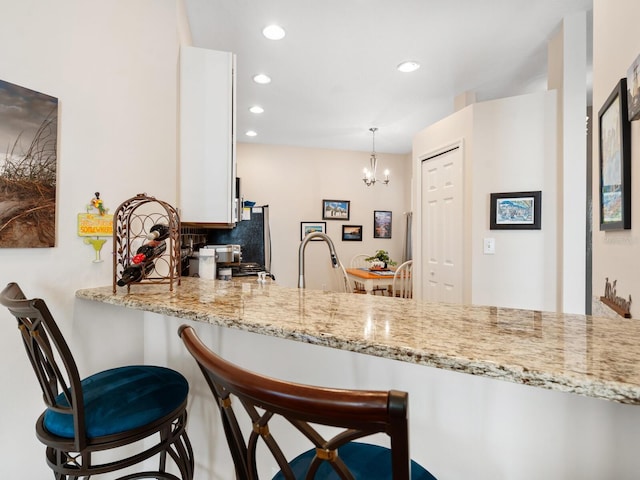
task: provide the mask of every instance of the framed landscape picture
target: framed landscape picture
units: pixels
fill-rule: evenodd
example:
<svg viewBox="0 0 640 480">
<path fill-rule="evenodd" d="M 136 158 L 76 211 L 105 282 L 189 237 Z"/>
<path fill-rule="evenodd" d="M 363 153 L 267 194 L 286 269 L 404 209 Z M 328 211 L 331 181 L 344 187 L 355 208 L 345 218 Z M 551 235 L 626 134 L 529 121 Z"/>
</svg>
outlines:
<svg viewBox="0 0 640 480">
<path fill-rule="evenodd" d="M 491 193 L 490 215 L 490 229 L 494 230 L 503 229 L 541 229 L 541 191 L 532 191 L 529 192 Z"/>
<path fill-rule="evenodd" d="M 342 241 L 362 241 L 362 225 L 342 225 Z"/>
<path fill-rule="evenodd" d="M 391 239 L 392 231 L 392 211 L 374 211 L 374 238 Z"/>
<path fill-rule="evenodd" d="M 326 222 L 301 222 L 301 242 L 305 236 L 311 233 L 315 232 L 326 233 Z M 312 239 L 315 241 L 320 239 Z"/>
<path fill-rule="evenodd" d="M 0 103 L 2 110 L 0 117 L 0 156 L 0 238 L 0 248 L 31 248 L 54 247 L 56 238 L 56 182 L 57 174 L 58 98 L 17 85 L 0 80 Z"/>
<path fill-rule="evenodd" d="M 600 230 L 608 230 L 631 229 L 631 164 L 630 123 L 628 119 L 627 94 L 626 79 L 622 78 L 612 92 L 599 112 L 599 164 L 600 182 L 599 186 L 600 198 Z"/>
<path fill-rule="evenodd" d="M 323 211 L 322 215 L 323 220 L 349 220 L 350 216 L 350 201 L 344 200 L 323 200 L 323 206 L 322 204 Z"/>
</svg>

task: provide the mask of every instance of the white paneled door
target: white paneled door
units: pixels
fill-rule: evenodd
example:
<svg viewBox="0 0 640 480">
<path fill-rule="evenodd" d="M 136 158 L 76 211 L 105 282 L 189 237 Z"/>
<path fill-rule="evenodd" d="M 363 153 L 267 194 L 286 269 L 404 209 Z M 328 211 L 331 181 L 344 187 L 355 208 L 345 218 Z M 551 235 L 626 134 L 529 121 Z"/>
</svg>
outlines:
<svg viewBox="0 0 640 480">
<path fill-rule="evenodd" d="M 423 160 L 421 164 L 422 218 L 421 246 L 423 263 L 422 274 L 422 299 L 427 301 L 457 303 L 463 303 L 463 171 L 462 167 L 463 161 L 461 146 L 455 146 L 442 152 L 434 154 Z"/>
</svg>

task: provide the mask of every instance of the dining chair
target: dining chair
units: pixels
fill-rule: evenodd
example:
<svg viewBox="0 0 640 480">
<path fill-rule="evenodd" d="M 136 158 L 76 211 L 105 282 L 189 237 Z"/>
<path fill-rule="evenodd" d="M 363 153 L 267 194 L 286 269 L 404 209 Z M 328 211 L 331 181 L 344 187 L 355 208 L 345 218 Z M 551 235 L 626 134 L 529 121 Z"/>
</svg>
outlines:
<svg viewBox="0 0 640 480">
<path fill-rule="evenodd" d="M 270 476 L 279 468 L 272 480 L 335 479 L 435 480 L 434 476 L 410 458 L 408 430 L 408 396 L 407 392 L 336 389 L 289 382 L 252 372 L 223 359 L 204 344 L 191 326 L 182 325 L 178 332 L 186 348 L 197 362 L 213 395 L 221 417 L 222 423 L 238 480 L 259 480 L 261 471 Z M 390 447 L 385 447 L 357 441 L 379 433 L 386 434 Z M 264 465 L 262 452 L 271 454 L 272 465 Z M 295 452 L 290 451 L 284 444 L 295 445 Z M 306 444 L 312 447 L 302 453 Z"/>
<path fill-rule="evenodd" d="M 9 283 L 0 293 L 0 304 L 6 307 L 16 319 L 25 349 L 42 391 L 46 409 L 36 421 L 36 436 L 45 446 L 45 458 L 56 480 L 75 480 L 124 469 L 141 463 L 154 456 L 158 456 L 158 471 L 129 472 L 117 478 L 125 480 L 148 478 L 167 480 L 193 480 L 194 459 L 191 444 L 186 432 L 188 383 L 180 373 L 164 367 L 135 365 L 115 368 L 94 374 L 82 380 L 70 349 L 44 301 L 38 298 L 27 299 L 17 283 Z M 172 459 L 180 473 L 179 477 L 167 471 L 167 457 Z"/>
<path fill-rule="evenodd" d="M 370 263 L 365 260 L 372 255 L 364 254 L 357 254 L 351 258 L 350 263 L 350 268 L 369 268 Z M 367 294 L 363 283 L 358 281 L 353 281 L 354 289 L 354 293 Z M 385 295 L 388 291 L 388 287 L 380 286 L 374 286 L 372 293 Z"/>
<path fill-rule="evenodd" d="M 404 298 L 412 298 L 413 294 L 412 281 L 412 270 L 413 260 L 408 260 L 400 265 L 396 270 L 393 279 L 391 292 L 393 296 Z"/>
<path fill-rule="evenodd" d="M 340 283 L 344 293 L 355 293 L 355 288 L 352 283 L 349 277 L 343 264 L 340 262 L 339 266 L 340 270 Z"/>
</svg>

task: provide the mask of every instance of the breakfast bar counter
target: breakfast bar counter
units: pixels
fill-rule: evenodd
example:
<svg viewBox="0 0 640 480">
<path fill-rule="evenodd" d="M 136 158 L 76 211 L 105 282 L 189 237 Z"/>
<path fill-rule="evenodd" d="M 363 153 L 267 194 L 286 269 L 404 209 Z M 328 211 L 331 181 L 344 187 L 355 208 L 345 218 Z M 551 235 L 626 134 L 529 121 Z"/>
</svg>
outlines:
<svg viewBox="0 0 640 480">
<path fill-rule="evenodd" d="M 489 307 L 423 303 L 411 300 L 288 288 L 269 283 L 261 284 L 254 279 L 227 281 L 186 278 L 170 293 L 167 285 L 133 285 L 129 294 L 123 289 L 114 295 L 111 286 L 79 290 L 77 297 L 246 331 L 439 368 L 632 404 L 640 404 L 640 321 L 622 318 L 615 320 L 585 316 Z"/>
<path fill-rule="evenodd" d="M 456 479 L 493 480 L 637 478 L 640 462 L 636 447 L 640 442 L 640 325 L 635 319 L 612 319 L 493 307 L 425 303 L 415 300 L 289 288 L 248 278 L 227 281 L 184 278 L 170 293 L 168 285 L 133 285 L 129 294 L 123 287 L 114 294 L 111 286 L 77 290 L 75 321 L 87 353 L 105 350 L 105 336 L 115 333 L 126 342 L 139 342 L 133 347 L 145 363 L 164 364 L 181 371 L 190 381 L 189 429 L 196 455 L 196 478 L 227 479 L 233 476 L 212 398 L 199 371 L 179 340 L 177 330 L 182 322 L 193 326 L 206 344 L 228 359 L 262 373 L 292 381 L 342 388 L 396 389 L 409 391 L 412 456 L 441 480 Z M 131 345 L 125 345 L 120 353 L 131 355 Z M 103 355 L 99 361 L 117 361 Z"/>
</svg>

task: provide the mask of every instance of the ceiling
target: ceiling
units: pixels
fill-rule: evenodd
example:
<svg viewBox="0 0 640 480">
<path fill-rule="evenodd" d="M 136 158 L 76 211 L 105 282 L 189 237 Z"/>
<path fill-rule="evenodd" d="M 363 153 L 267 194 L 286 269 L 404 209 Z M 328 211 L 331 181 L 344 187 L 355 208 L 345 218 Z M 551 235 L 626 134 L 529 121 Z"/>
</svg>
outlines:
<svg viewBox="0 0 640 480">
<path fill-rule="evenodd" d="M 562 18 L 571 13 L 592 10 L 592 0 L 205 0 L 184 0 L 194 46 L 233 52 L 237 57 L 237 140 L 241 142 L 366 151 L 371 150 L 371 127 L 377 127 L 375 151 L 389 153 L 409 153 L 412 139 L 417 132 L 452 113 L 455 97 L 465 92 L 474 92 L 477 102 L 546 90 L 547 42 L 559 28 Z M 273 23 L 281 25 L 286 31 L 285 39 L 276 41 L 267 39 L 261 34 L 263 27 Z M 417 60 L 422 66 L 414 73 L 400 73 L 395 67 L 404 60 Z M 251 78 L 258 73 L 268 74 L 273 80 L 268 86 L 254 83 Z M 257 115 L 247 110 L 253 105 L 261 105 L 265 112 Z M 255 130 L 257 137 L 245 137 L 246 130 Z M 590 46 L 591 28 L 589 24 L 588 37 Z"/>
</svg>

